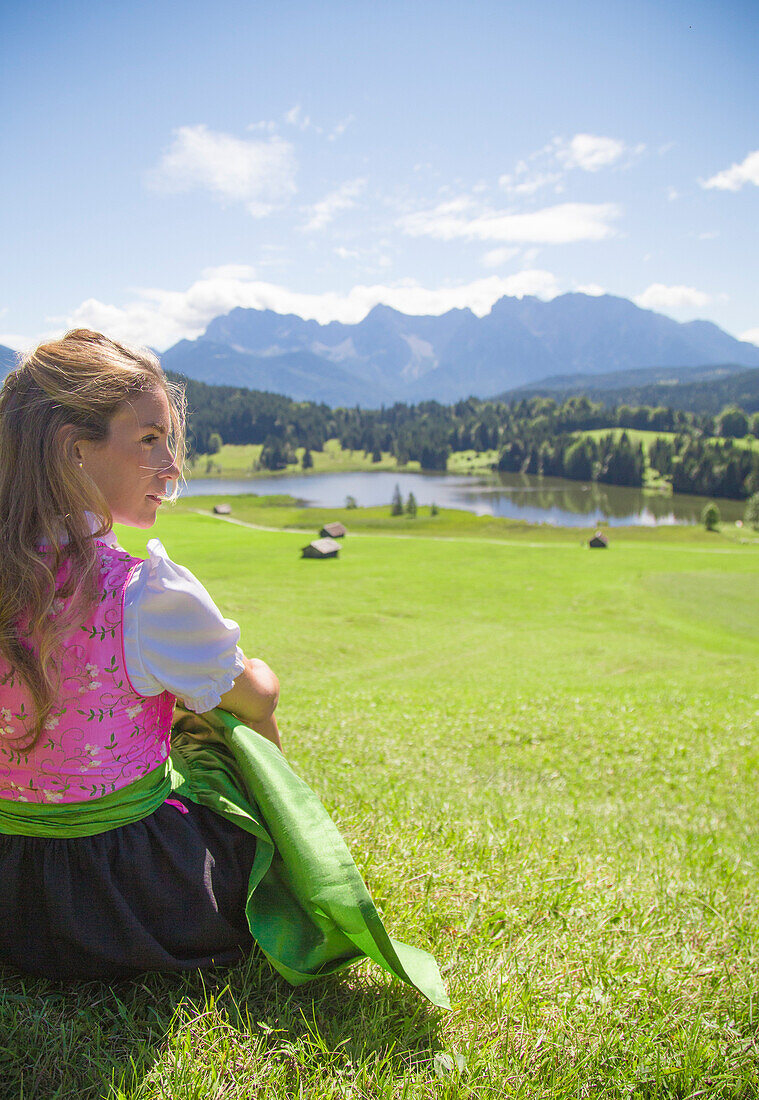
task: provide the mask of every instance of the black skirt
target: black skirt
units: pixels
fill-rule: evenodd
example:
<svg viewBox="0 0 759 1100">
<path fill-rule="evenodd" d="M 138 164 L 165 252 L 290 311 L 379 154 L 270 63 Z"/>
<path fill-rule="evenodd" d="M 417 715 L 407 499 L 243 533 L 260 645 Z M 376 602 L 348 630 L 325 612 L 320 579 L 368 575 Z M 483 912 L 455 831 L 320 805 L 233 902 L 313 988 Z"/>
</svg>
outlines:
<svg viewBox="0 0 759 1100">
<path fill-rule="evenodd" d="M 253 946 L 245 911 L 249 878 L 256 847 L 255 837 L 203 806 L 173 796 L 186 812 L 167 802 L 143 820 L 93 836 L 61 839 L 0 835 L 0 962 L 30 975 L 67 980 L 127 978 L 149 970 L 172 972 L 238 962 Z"/>
</svg>

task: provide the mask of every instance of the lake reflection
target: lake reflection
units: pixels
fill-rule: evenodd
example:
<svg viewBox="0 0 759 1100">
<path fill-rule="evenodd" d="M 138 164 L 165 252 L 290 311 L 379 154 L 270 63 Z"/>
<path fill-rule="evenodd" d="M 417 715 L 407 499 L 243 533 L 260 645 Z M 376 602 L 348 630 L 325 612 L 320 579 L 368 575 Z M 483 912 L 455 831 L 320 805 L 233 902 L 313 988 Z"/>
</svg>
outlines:
<svg viewBox="0 0 759 1100">
<path fill-rule="evenodd" d="M 477 513 L 563 526 L 594 526 L 602 521 L 614 526 L 698 523 L 705 498 L 680 494 L 667 496 L 629 488 L 515 474 L 493 474 L 478 476 L 367 471 L 351 473 L 295 474 L 236 480 L 198 478 L 189 481 L 182 495 L 290 494 L 312 507 L 343 507 L 347 496 L 354 496 L 359 506 L 389 505 L 397 484 L 404 498 L 413 491 L 418 504 L 465 509 Z M 723 520 L 730 522 L 743 517 L 743 502 L 719 500 L 718 505 Z"/>
</svg>

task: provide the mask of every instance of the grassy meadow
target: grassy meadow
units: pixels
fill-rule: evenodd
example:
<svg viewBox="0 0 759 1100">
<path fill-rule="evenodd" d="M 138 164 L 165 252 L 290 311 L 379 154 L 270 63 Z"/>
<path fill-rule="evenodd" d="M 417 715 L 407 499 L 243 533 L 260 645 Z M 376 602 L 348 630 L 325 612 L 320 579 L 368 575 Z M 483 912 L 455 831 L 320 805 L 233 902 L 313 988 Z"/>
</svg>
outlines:
<svg viewBox="0 0 759 1100">
<path fill-rule="evenodd" d="M 219 451 L 211 455 L 200 454 L 194 457 L 191 467 L 186 468 L 185 473 L 189 479 L 210 477 L 231 478 L 283 476 L 294 472 L 318 474 L 328 473 L 401 469 L 414 472 L 420 469 L 419 462 L 410 462 L 400 468 L 394 456 L 387 452 L 382 452 L 380 461 L 375 463 L 371 455 L 361 450 L 343 449 L 338 439 L 326 440 L 322 451 L 311 451 L 313 466 L 304 472 L 301 467 L 305 447 L 294 448 L 298 463 L 278 471 L 260 468 L 260 460 L 263 444 L 223 444 Z"/>
<path fill-rule="evenodd" d="M 673 440 L 679 436 L 677 432 L 653 430 L 613 428 L 608 429 L 590 429 L 574 434 L 590 437 L 597 441 L 606 436 L 611 435 L 616 440 L 625 432 L 633 445 L 642 444 L 647 455 L 657 438 Z M 730 445 L 742 449 L 759 450 L 759 440 L 751 435 L 739 438 L 733 438 L 729 440 Z M 728 441 L 718 437 L 710 437 L 708 442 L 725 446 Z"/>
<path fill-rule="evenodd" d="M 373 462 L 371 454 L 361 450 L 343 449 L 338 439 L 326 440 L 322 451 L 311 451 L 313 465 L 309 470 L 302 471 L 303 447 L 294 448 L 298 463 L 280 471 L 272 471 L 259 467 L 263 444 L 223 444 L 220 450 L 212 455 L 199 454 L 194 458 L 192 467 L 185 470 L 187 478 L 233 478 L 282 476 L 293 472 L 319 474 L 327 473 L 386 470 L 410 472 L 418 472 L 421 468 L 418 460 L 399 465 L 394 455 L 388 452 L 381 452 L 380 462 Z M 469 450 L 450 453 L 447 464 L 447 472 L 459 474 L 487 472 L 497 465 L 499 454 L 498 450 L 477 451 Z"/>
<path fill-rule="evenodd" d="M 352 529 L 336 561 L 302 560 L 303 534 L 286 526 L 318 527 L 324 517 L 291 504 L 237 499 L 234 524 L 190 511 L 213 503 L 196 499 L 162 513 L 154 531 L 173 558 L 193 570 L 242 629 L 244 649 L 269 661 L 281 679 L 280 723 L 286 754 L 323 799 L 343 831 L 392 934 L 435 953 L 448 984 L 453 1012 L 433 1010 L 416 994 L 366 964 L 294 991 L 256 957 L 234 969 L 178 978 L 150 975 L 140 982 L 70 988 L 5 974 L 0 993 L 0 1097 L 107 1097 L 111 1100 L 316 1097 L 343 1100 L 462 1098 L 751 1098 L 759 1095 L 759 840 L 756 791 L 759 780 L 759 547 L 693 528 L 613 530 L 610 550 L 591 553 L 579 533 L 443 513 L 394 527 L 368 509 L 342 515 Z M 124 547 L 143 554 L 147 532 L 121 530 Z"/>
</svg>

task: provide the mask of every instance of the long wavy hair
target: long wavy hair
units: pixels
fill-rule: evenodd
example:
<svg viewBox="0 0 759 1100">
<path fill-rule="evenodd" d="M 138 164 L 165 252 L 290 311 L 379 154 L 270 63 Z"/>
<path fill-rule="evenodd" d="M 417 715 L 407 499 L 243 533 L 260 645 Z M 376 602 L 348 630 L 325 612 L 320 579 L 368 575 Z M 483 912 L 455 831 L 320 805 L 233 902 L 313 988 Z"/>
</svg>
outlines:
<svg viewBox="0 0 759 1100">
<path fill-rule="evenodd" d="M 64 636 L 85 619 L 99 598 L 97 553 L 94 540 L 111 530 L 113 519 L 105 499 L 76 459 L 73 445 L 78 440 L 106 441 L 112 417 L 123 402 L 146 392 L 164 391 L 170 405 L 172 446 L 181 472 L 185 454 L 185 399 L 182 387 L 168 381 L 155 355 L 144 349 L 129 348 L 96 332 L 77 328 L 58 340 L 46 342 L 22 357 L 19 367 L 8 375 L 0 392 L 0 656 L 6 666 L 0 684 L 18 676 L 25 683 L 34 706 L 34 716 L 20 744 L 14 740 L 14 748 L 30 749 L 37 743 L 55 702 L 58 686 L 58 654 Z M 63 613 L 51 615 L 54 600 L 64 600 Z M 95 515 L 100 526 L 92 533 L 87 513 Z"/>
</svg>

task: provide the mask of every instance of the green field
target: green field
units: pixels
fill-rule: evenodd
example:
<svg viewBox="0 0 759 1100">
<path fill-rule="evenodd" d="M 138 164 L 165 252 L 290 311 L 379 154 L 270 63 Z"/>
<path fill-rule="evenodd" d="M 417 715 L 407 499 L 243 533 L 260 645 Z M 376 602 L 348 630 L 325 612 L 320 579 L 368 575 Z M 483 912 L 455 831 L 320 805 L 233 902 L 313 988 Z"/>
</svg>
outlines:
<svg viewBox="0 0 759 1100">
<path fill-rule="evenodd" d="M 179 514 L 210 514 L 214 505 L 225 504 L 232 507 L 231 522 L 249 524 L 267 529 L 296 530 L 314 538 L 324 523 L 334 520 L 342 521 L 351 532 L 359 534 L 380 534 L 406 537 L 421 536 L 443 539 L 492 539 L 523 544 L 561 543 L 574 546 L 585 545 L 596 527 L 561 527 L 548 524 L 533 525 L 525 521 L 487 515 L 477 515 L 465 509 L 442 509 L 434 516 L 429 505 L 419 506 L 416 517 L 391 516 L 390 504 L 356 509 L 306 507 L 288 494 L 260 496 L 255 494 L 231 496 L 223 493 L 212 496 L 179 498 L 174 507 Z M 697 526 L 684 524 L 659 527 L 655 536 L 657 545 L 689 545 L 710 547 L 719 542 L 759 545 L 759 534 L 749 528 L 736 528 L 733 522 L 724 522 L 717 533 L 707 535 Z M 652 531 L 643 525 L 611 528 L 601 523 L 612 542 L 651 543 Z M 741 515 L 743 511 L 741 503 L 729 501 Z M 703 504 L 706 498 L 693 498 Z"/>
<path fill-rule="evenodd" d="M 294 991 L 259 961 L 214 974 L 71 989 L 6 976 L 0 994 L 0 1096 L 4 1097 L 239 1098 L 399 1098 L 756 1097 L 759 1093 L 757 970 L 759 962 L 759 843 L 756 788 L 759 777 L 759 549 L 696 529 L 616 531 L 609 551 L 588 551 L 579 532 L 505 524 L 486 531 L 445 512 L 391 539 L 392 528 L 348 512 L 353 529 L 335 562 L 301 560 L 302 532 L 256 529 L 179 509 L 162 514 L 155 530 L 171 556 L 198 573 L 227 614 L 239 620 L 247 653 L 265 658 L 281 677 L 280 721 L 285 752 L 322 797 L 345 834 L 393 935 L 435 952 L 449 987 L 454 1010 L 447 1015 L 368 965 Z M 234 517 L 276 528 L 301 517 L 288 502 L 272 505 L 250 498 Z M 119 532 L 127 549 L 143 552 L 146 532 Z"/>
<path fill-rule="evenodd" d="M 337 439 L 325 441 L 323 451 L 311 451 L 313 465 L 310 471 L 302 471 L 301 464 L 305 448 L 299 447 L 295 449 L 298 463 L 278 472 L 258 467 L 263 444 L 223 444 L 219 452 L 212 455 L 197 455 L 193 463 L 186 468 L 185 475 L 190 479 L 194 477 L 221 477 L 228 478 L 281 476 L 294 473 L 319 473 L 398 469 L 417 472 L 420 468 L 419 462 L 411 462 L 400 468 L 394 456 L 383 452 L 379 463 L 372 462 L 371 454 L 342 448 Z"/>
<path fill-rule="evenodd" d="M 625 432 L 633 445 L 642 444 L 647 455 L 652 444 L 659 438 L 674 440 L 679 434 L 675 432 L 632 429 L 612 428 L 610 429 L 594 429 L 576 433 L 574 434 L 591 437 L 597 441 L 606 436 L 610 435 L 616 440 Z M 743 438 L 735 438 L 730 440 L 731 444 L 740 449 L 747 449 L 759 451 L 759 440 L 752 436 L 747 436 Z M 717 437 L 709 437 L 707 442 L 723 445 L 728 441 Z"/>
<path fill-rule="evenodd" d="M 303 472 L 317 473 L 392 470 L 402 470 L 406 472 L 418 472 L 421 466 L 417 460 L 399 466 L 395 457 L 387 452 L 382 452 L 380 462 L 373 462 L 371 454 L 358 450 L 343 449 L 337 439 L 325 441 L 323 451 L 311 451 L 313 465 L 310 471 L 302 471 L 301 464 L 305 448 L 299 447 L 294 450 L 299 463 L 279 472 L 258 468 L 263 444 L 224 444 L 215 455 L 196 455 L 192 466 L 185 471 L 187 477 L 265 477 Z M 498 451 L 494 450 L 479 452 L 471 450 L 451 453 L 446 467 L 450 473 L 478 473 L 492 469 L 498 462 Z"/>
</svg>

